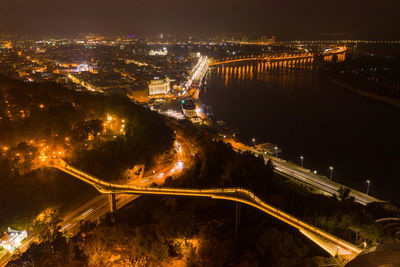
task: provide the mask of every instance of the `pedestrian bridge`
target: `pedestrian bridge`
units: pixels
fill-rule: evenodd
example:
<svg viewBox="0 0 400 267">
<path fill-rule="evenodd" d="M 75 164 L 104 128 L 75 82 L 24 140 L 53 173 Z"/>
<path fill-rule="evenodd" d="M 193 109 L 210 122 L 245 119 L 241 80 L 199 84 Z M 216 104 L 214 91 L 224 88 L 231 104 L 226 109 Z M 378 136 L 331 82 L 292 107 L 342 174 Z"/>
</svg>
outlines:
<svg viewBox="0 0 400 267">
<path fill-rule="evenodd" d="M 50 166 L 54 167 L 79 179 L 95 187 L 100 192 L 109 196 L 111 212 L 115 210 L 115 194 L 129 194 L 152 195 L 187 196 L 194 197 L 207 197 L 215 199 L 220 199 L 233 201 L 238 203 L 242 203 L 253 207 L 270 215 L 283 222 L 296 228 L 304 235 L 327 252 L 332 256 L 337 256 L 343 264 L 354 258 L 363 251 L 360 248 L 318 228 L 292 216 L 287 213 L 268 204 L 262 200 L 249 190 L 242 188 L 219 188 L 199 189 L 177 188 L 141 187 L 129 185 L 123 185 L 106 182 L 69 165 L 64 160 L 54 160 Z"/>
</svg>

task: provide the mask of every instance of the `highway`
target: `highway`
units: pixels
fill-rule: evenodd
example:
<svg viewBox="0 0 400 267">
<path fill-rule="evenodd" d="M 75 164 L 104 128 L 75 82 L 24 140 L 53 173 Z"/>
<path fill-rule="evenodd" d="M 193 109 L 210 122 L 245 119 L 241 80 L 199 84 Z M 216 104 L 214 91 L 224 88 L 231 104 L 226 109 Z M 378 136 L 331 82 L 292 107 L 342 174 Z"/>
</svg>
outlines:
<svg viewBox="0 0 400 267">
<path fill-rule="evenodd" d="M 165 195 L 180 196 L 203 197 L 207 197 L 215 199 L 224 199 L 249 205 L 262 211 L 294 227 L 326 251 L 333 256 L 338 255 L 346 262 L 352 259 L 363 250 L 345 241 L 318 228 L 292 216 L 283 211 L 276 208 L 264 202 L 248 189 L 238 188 L 198 189 L 175 188 L 141 187 L 134 185 L 123 185 L 106 182 L 71 166 L 61 160 L 54 162 L 53 167 L 57 168 L 93 186 L 99 191 L 104 194 L 124 194 L 147 195 Z"/>
<path fill-rule="evenodd" d="M 103 216 L 110 211 L 107 195 L 101 195 L 97 196 L 83 205 L 79 208 L 67 214 L 62 218 L 62 222 L 60 224 L 60 231 L 68 235 L 72 235 L 76 234 L 79 229 L 80 223 L 84 221 L 88 221 L 92 222 Z M 15 251 L 12 253 L 5 253 L 0 259 L 0 265 L 1 267 L 5 266 L 11 259 L 14 254 L 18 251 L 22 253 L 27 250 L 32 243 L 40 241 L 37 235 L 30 233 L 27 240 Z M 117 209 L 121 208 L 130 202 L 141 196 L 132 194 L 126 195 L 121 194 L 116 197 L 116 201 Z"/>
<path fill-rule="evenodd" d="M 345 188 L 346 186 L 343 185 L 331 180 L 326 177 L 315 174 L 308 170 L 296 165 L 289 163 L 286 161 L 276 157 L 264 153 L 242 143 L 229 139 L 225 138 L 221 140 L 227 143 L 231 144 L 234 150 L 248 151 L 256 155 L 262 155 L 266 161 L 271 159 L 275 167 L 275 172 L 286 175 L 293 179 L 295 179 L 307 185 L 317 189 L 326 194 L 330 195 L 334 195 L 338 196 L 340 194 L 338 192 L 341 187 Z M 349 188 L 351 190 L 349 195 L 354 197 L 355 202 L 365 205 L 375 202 L 384 202 L 384 201 L 356 190 Z"/>
</svg>

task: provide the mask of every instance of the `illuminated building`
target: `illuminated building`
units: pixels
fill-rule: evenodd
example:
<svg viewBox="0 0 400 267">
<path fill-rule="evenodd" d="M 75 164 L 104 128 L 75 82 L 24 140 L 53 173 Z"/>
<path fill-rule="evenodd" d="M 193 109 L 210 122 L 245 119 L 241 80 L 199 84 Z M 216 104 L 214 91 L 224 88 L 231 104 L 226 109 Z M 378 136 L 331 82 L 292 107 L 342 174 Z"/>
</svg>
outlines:
<svg viewBox="0 0 400 267">
<path fill-rule="evenodd" d="M 182 99 L 181 102 L 182 111 L 185 116 L 189 118 L 192 118 L 197 116 L 196 107 L 192 100 Z"/>
<path fill-rule="evenodd" d="M 155 79 L 150 82 L 149 87 L 149 94 L 150 96 L 154 95 L 167 94 L 170 90 L 170 81 L 168 77 L 164 79 Z"/>
<path fill-rule="evenodd" d="M 76 72 L 90 71 L 89 70 L 88 65 L 86 64 L 81 64 L 77 66 Z"/>
<path fill-rule="evenodd" d="M 201 53 L 199 52 L 189 52 L 189 56 L 195 58 L 196 57 L 200 57 L 201 55 Z"/>
<path fill-rule="evenodd" d="M 11 42 L 1 41 L 0 42 L 0 49 L 2 48 L 11 49 L 12 47 L 12 46 Z"/>
<path fill-rule="evenodd" d="M 19 247 L 24 239 L 27 237 L 27 233 L 26 230 L 21 231 L 13 230 L 9 227 L 8 228 L 5 234 L 0 240 L 0 246 L 7 250 L 11 252 L 12 251 Z"/>
<path fill-rule="evenodd" d="M 273 36 L 266 41 L 269 43 L 275 43 L 276 39 L 276 38 L 277 37 Z"/>
<path fill-rule="evenodd" d="M 155 50 L 150 50 L 149 53 L 150 56 L 166 56 L 168 54 L 168 50 L 164 47 L 163 49 Z"/>
</svg>

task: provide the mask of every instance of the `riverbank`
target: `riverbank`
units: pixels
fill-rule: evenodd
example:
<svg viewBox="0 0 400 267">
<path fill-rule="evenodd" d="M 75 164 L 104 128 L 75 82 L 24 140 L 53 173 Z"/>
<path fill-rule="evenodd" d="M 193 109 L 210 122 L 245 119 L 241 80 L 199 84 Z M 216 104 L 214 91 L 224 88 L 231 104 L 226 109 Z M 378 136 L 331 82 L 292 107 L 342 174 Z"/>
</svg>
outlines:
<svg viewBox="0 0 400 267">
<path fill-rule="evenodd" d="M 388 104 L 398 107 L 400 107 L 400 99 L 397 99 L 380 95 L 365 91 L 357 89 L 349 85 L 339 81 L 333 78 L 326 74 L 321 75 L 329 81 L 333 83 L 360 95 Z"/>
<path fill-rule="evenodd" d="M 253 66 L 253 73 L 240 73 L 236 70 L 228 74 L 211 70 L 207 79 L 207 91 L 200 96 L 202 103 L 212 107 L 215 120 L 221 120 L 239 130 L 238 139 L 250 145 L 253 138 L 259 143 L 270 142 L 282 149 L 280 157 L 301 164 L 300 156 L 304 157 L 304 167 L 325 176 L 330 176 L 330 166 L 334 167 L 333 178 L 336 182 L 344 184 L 361 192 L 366 192 L 367 187 L 366 180 L 372 181 L 368 193 L 379 198 L 399 202 L 400 198 L 398 193 L 400 189 L 396 182 L 398 173 L 395 167 L 398 162 L 398 151 L 400 130 L 399 117 L 399 108 L 375 101 L 349 91 L 323 77 L 316 72 L 304 71 L 282 72 L 277 73 L 259 69 L 256 73 Z"/>
</svg>

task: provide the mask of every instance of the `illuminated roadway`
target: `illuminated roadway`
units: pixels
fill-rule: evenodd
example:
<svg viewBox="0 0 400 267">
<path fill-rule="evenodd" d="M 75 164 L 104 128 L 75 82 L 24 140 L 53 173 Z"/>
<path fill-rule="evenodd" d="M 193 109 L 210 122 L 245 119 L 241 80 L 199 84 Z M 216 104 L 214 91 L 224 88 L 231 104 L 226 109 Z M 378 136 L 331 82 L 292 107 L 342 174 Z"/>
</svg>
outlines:
<svg viewBox="0 0 400 267">
<path fill-rule="evenodd" d="M 344 188 L 346 187 L 327 178 L 313 173 L 312 172 L 294 164 L 291 164 L 281 159 L 264 153 L 242 143 L 229 139 L 225 138 L 221 140 L 232 145 L 232 148 L 237 151 L 248 151 L 256 155 L 261 155 L 267 160 L 271 159 L 275 167 L 275 172 L 288 176 L 293 179 L 295 179 L 307 185 L 317 189 L 327 194 L 337 196 L 339 191 L 341 187 Z M 349 196 L 354 197 L 355 202 L 365 205 L 375 202 L 385 202 L 372 196 L 350 188 Z"/>
<path fill-rule="evenodd" d="M 168 172 L 172 172 L 177 168 L 177 164 L 181 161 L 187 163 L 189 155 L 193 155 L 195 151 L 190 143 L 185 143 L 183 139 L 178 137 L 177 139 L 180 144 L 176 161 L 151 176 L 142 178 L 140 182 L 136 182 L 135 185 L 124 185 L 109 183 L 95 177 L 70 166 L 61 160 L 55 161 L 52 166 L 61 170 L 95 187 L 102 195 L 97 196 L 80 207 L 65 215 L 61 224 L 61 231 L 68 233 L 72 235 L 77 231 L 81 221 L 95 221 L 111 209 L 107 198 L 112 194 L 116 194 L 115 199 L 115 203 L 117 210 L 142 195 L 166 195 L 181 196 L 204 197 L 227 200 L 243 203 L 254 207 L 296 228 L 304 235 L 326 251 L 332 256 L 339 255 L 343 262 L 347 262 L 363 251 L 357 247 L 326 232 L 302 221 L 264 202 L 250 191 L 242 188 L 200 189 L 165 188 L 147 187 L 155 181 L 162 182 Z M 18 249 L 22 252 L 25 251 L 33 241 L 37 241 L 37 237 L 33 236 Z M 9 254 L 0 260 L 0 266 L 4 266 L 10 259 L 13 254 Z"/>
<path fill-rule="evenodd" d="M 88 201 L 84 204 L 76 208 L 61 215 L 62 222 L 60 224 L 61 231 L 69 235 L 75 235 L 79 229 L 79 226 L 82 221 L 88 221 L 92 222 L 97 220 L 111 210 L 110 209 L 108 195 L 101 194 Z M 196 151 L 191 144 L 181 137 L 177 135 L 176 137 L 177 143 L 177 154 L 175 160 L 170 164 L 158 170 L 152 175 L 137 179 L 129 184 L 139 184 L 142 186 L 148 186 L 153 183 L 162 183 L 167 176 L 178 173 L 188 166 L 190 163 L 190 156 L 195 154 Z M 29 233 L 28 238 L 19 248 L 11 253 L 3 253 L 0 257 L 0 266 L 2 267 L 6 265 L 17 251 L 22 252 L 26 251 L 33 242 L 38 242 L 39 240 L 38 236 L 33 233 Z M 116 208 L 119 209 L 141 196 L 140 195 L 132 194 L 118 194 L 116 197 Z"/>
<path fill-rule="evenodd" d="M 110 195 L 115 194 L 155 195 L 189 196 L 194 197 L 209 197 L 215 199 L 223 199 L 243 203 L 256 208 L 294 227 L 326 251 L 333 256 L 338 255 L 345 261 L 352 259 L 363 250 L 343 240 L 316 227 L 294 217 L 266 203 L 260 199 L 253 193 L 247 189 L 239 188 L 200 189 L 169 188 L 147 187 L 141 187 L 134 185 L 123 185 L 106 182 L 100 179 L 75 168 L 69 165 L 62 160 L 56 160 L 52 166 L 73 176 L 93 186 L 101 193 Z"/>
</svg>

